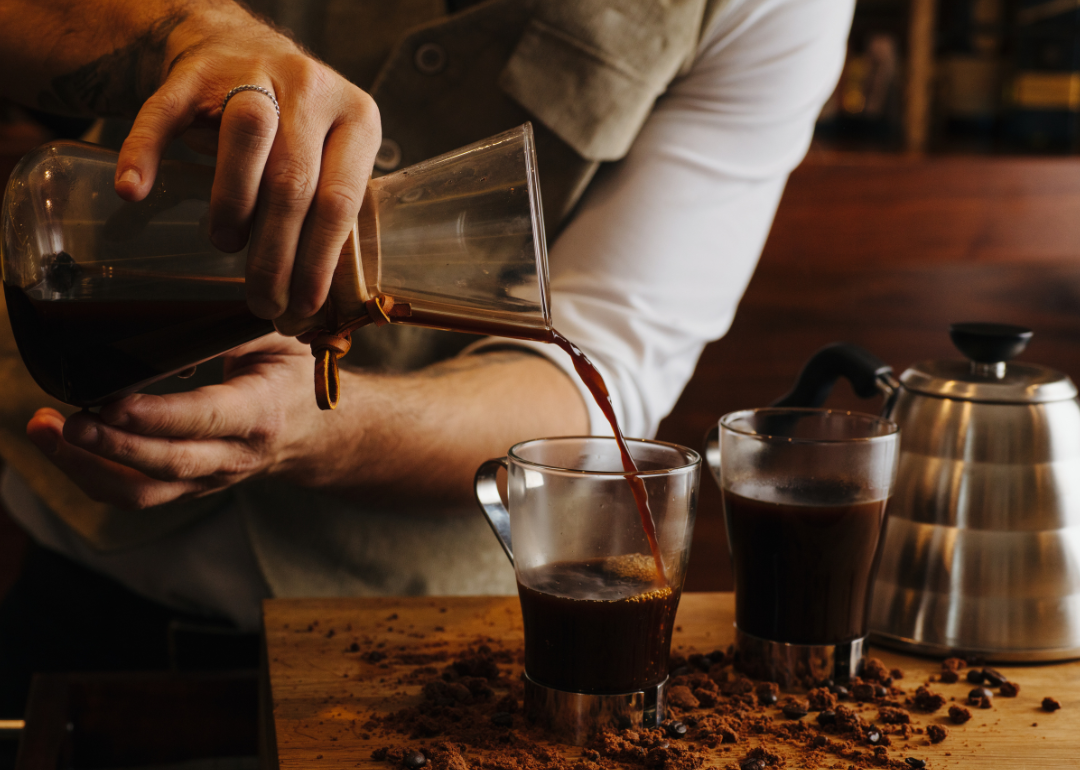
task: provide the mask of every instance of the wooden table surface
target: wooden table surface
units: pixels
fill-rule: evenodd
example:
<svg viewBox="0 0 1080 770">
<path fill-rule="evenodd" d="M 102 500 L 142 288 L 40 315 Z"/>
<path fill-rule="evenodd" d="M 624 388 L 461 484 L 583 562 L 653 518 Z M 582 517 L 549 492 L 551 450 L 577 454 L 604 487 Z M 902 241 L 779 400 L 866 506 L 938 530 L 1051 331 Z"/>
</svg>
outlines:
<svg viewBox="0 0 1080 770">
<path fill-rule="evenodd" d="M 399 663 L 404 653 L 456 654 L 483 638 L 495 649 L 520 649 L 522 636 L 521 614 L 516 597 L 269 600 L 264 606 L 269 684 L 273 718 L 268 765 L 285 769 L 390 768 L 394 765 L 372 759 L 372 751 L 380 746 L 417 744 L 403 736 L 389 740 L 362 727 L 373 716 L 387 714 L 419 701 L 419 684 L 402 684 L 398 680 L 418 666 Z M 995 697 L 991 710 L 972 709 L 972 719 L 962 727 L 949 723 L 943 709 L 931 715 L 912 714 L 913 722 L 924 726 L 934 723 L 946 725 L 951 733 L 944 742 L 932 746 L 922 734 L 905 741 L 895 738 L 889 755 L 898 760 L 910 755 L 927 760 L 929 768 L 1007 768 L 1080 768 L 1080 662 L 1024 666 L 994 666 L 1022 688 L 1017 698 Z M 672 653 L 708 652 L 726 647 L 733 639 L 734 597 L 728 593 L 688 593 L 681 600 Z M 906 672 L 898 684 L 910 692 L 941 670 L 940 662 L 874 648 L 870 654 Z M 962 678 L 958 684 L 931 683 L 934 690 L 961 703 L 971 686 Z M 715 749 L 717 763 L 728 768 L 755 744 L 748 742 L 724 753 Z M 1063 708 L 1051 714 L 1040 709 L 1043 696 L 1057 697 Z M 773 749 L 789 756 L 788 767 L 802 767 L 793 748 L 782 747 Z M 383 662 L 370 654 L 374 649 L 393 652 Z M 567 749 L 567 756 L 579 755 L 581 750 Z M 836 758 L 838 768 L 848 764 Z"/>
</svg>

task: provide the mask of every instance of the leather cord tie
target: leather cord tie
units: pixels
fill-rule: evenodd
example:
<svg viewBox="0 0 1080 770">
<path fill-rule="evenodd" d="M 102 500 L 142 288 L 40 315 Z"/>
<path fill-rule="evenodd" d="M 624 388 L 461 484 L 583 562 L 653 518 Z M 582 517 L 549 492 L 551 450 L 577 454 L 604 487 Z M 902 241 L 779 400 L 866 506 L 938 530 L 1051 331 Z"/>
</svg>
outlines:
<svg viewBox="0 0 1080 770">
<path fill-rule="evenodd" d="M 365 306 L 369 315 L 377 327 L 391 323 L 391 314 L 395 305 L 394 298 L 386 295 L 381 295 L 365 302 Z"/>
<path fill-rule="evenodd" d="M 321 331 L 310 343 L 313 355 L 316 359 L 314 383 L 317 404 L 321 410 L 331 410 L 336 408 L 340 393 L 340 378 L 337 360 L 347 354 L 351 346 L 351 331 L 370 323 L 380 326 L 411 316 L 411 306 L 407 303 L 396 303 L 391 296 L 381 295 L 364 303 L 367 314 L 339 328 L 338 332 Z"/>
<path fill-rule="evenodd" d="M 381 326 L 408 318 L 414 312 L 407 302 L 394 303 L 394 298 L 383 294 L 363 302 L 367 314 L 338 328 L 336 333 L 323 330 L 311 342 L 311 354 L 315 356 L 315 402 L 323 410 L 337 408 L 338 397 L 341 393 L 341 378 L 338 372 L 337 360 L 352 347 L 352 331 L 371 323 Z"/>
<path fill-rule="evenodd" d="M 350 333 L 338 334 L 323 331 L 310 343 L 312 352 L 316 359 L 314 380 L 316 400 L 320 410 L 332 410 L 336 408 L 340 393 L 340 379 L 338 365 L 338 359 L 346 355 L 351 347 L 351 337 Z"/>
</svg>

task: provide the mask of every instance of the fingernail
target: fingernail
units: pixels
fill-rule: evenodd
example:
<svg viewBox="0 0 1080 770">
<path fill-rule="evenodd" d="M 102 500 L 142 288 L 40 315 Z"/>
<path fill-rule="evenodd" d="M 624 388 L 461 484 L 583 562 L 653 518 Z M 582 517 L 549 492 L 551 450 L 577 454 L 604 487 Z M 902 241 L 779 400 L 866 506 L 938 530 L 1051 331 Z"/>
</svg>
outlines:
<svg viewBox="0 0 1080 770">
<path fill-rule="evenodd" d="M 133 186 L 138 186 L 141 182 L 141 176 L 136 169 L 126 169 L 121 175 L 117 181 L 118 183 L 129 184 Z"/>
<path fill-rule="evenodd" d="M 244 245 L 241 239 L 239 232 L 234 229 L 229 227 L 220 226 L 212 228 L 211 238 L 215 246 L 220 250 L 229 253 L 237 251 Z"/>
</svg>

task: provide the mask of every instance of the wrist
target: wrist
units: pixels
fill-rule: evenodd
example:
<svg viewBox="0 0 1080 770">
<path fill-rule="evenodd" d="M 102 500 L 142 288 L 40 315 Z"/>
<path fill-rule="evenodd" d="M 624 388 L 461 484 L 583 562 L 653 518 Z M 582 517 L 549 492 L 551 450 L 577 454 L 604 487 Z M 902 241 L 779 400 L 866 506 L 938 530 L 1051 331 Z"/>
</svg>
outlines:
<svg viewBox="0 0 1080 770">
<path fill-rule="evenodd" d="M 363 380 L 378 377 L 342 367 L 340 371 L 341 398 L 337 409 L 324 411 L 317 408 L 311 375 L 314 359 L 308 356 L 302 368 L 306 376 L 294 387 L 290 405 L 282 410 L 289 415 L 286 423 L 292 426 L 289 435 L 269 473 L 299 486 L 310 488 L 335 489 L 363 485 L 370 465 L 364 454 L 371 439 L 373 420 L 369 414 L 374 394 L 369 384 L 366 388 Z"/>
<path fill-rule="evenodd" d="M 176 6 L 174 11 L 180 20 L 169 34 L 160 79 L 160 83 L 164 81 L 180 60 L 200 48 L 218 41 L 222 41 L 234 47 L 244 41 L 262 38 L 269 44 L 267 49 L 283 44 L 298 50 L 294 43 L 265 21 L 231 0 L 188 0 Z"/>
</svg>

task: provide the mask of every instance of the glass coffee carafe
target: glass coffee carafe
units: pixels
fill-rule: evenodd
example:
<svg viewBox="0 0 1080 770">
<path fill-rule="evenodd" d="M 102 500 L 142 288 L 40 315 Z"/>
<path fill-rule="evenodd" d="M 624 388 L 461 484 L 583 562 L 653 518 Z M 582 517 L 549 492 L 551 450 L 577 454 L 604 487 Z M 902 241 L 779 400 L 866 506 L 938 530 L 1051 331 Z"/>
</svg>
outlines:
<svg viewBox="0 0 1080 770">
<path fill-rule="evenodd" d="M 137 203 L 123 201 L 113 190 L 117 154 L 80 142 L 56 141 L 30 152 L 13 171 L 3 199 L 2 266 L 6 302 L 18 348 L 35 381 L 48 393 L 74 406 L 92 406 L 139 389 L 275 330 L 285 334 L 314 336 L 317 394 L 324 409 L 336 403 L 336 358 L 348 351 L 348 333 L 367 323 L 400 323 L 527 339 L 546 339 L 551 329 L 546 249 L 532 129 L 526 125 L 370 182 L 357 224 L 344 245 L 326 304 L 313 317 L 282 316 L 272 323 L 250 314 L 245 299 L 246 248 L 230 255 L 214 248 L 209 237 L 209 202 L 214 169 L 196 164 L 164 161 L 149 196 Z"/>
</svg>

